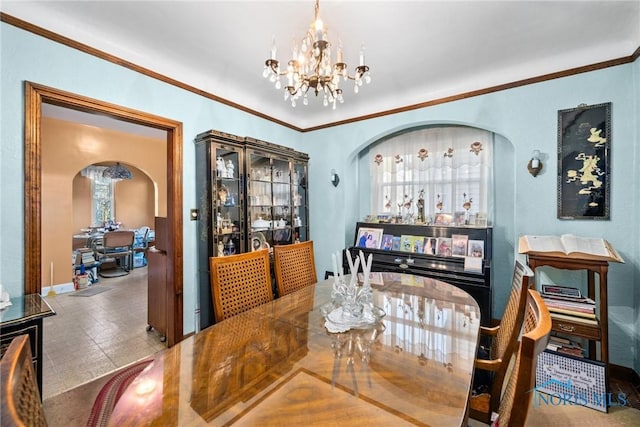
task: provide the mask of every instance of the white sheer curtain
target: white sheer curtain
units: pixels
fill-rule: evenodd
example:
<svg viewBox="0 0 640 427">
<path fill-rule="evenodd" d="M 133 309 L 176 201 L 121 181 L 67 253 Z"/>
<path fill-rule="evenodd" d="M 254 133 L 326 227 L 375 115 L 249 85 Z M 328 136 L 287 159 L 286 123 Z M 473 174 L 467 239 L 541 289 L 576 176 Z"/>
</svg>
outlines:
<svg viewBox="0 0 640 427">
<path fill-rule="evenodd" d="M 492 183 L 492 167 L 493 133 L 472 127 L 448 126 L 427 128 L 407 132 L 382 141 L 370 149 L 371 192 L 371 213 L 376 214 L 384 213 L 395 214 L 417 213 L 417 203 L 421 191 L 423 191 L 425 217 L 438 212 L 449 213 L 464 211 L 463 204 L 467 201 L 471 202 L 469 214 L 485 213 L 490 219 L 493 202 L 491 193 Z M 442 209 L 438 209 L 437 204 L 442 201 Z M 398 207 L 406 203 L 408 207 Z"/>
</svg>

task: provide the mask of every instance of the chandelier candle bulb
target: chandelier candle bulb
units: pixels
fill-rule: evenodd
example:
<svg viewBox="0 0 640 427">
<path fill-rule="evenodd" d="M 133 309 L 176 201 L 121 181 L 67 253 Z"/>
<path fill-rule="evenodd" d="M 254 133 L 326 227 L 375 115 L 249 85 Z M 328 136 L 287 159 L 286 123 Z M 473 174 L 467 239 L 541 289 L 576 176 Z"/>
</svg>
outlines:
<svg viewBox="0 0 640 427">
<path fill-rule="evenodd" d="M 315 23 L 316 33 L 317 40 L 322 41 L 323 39 L 323 23 L 321 19 L 317 19 Z"/>
</svg>

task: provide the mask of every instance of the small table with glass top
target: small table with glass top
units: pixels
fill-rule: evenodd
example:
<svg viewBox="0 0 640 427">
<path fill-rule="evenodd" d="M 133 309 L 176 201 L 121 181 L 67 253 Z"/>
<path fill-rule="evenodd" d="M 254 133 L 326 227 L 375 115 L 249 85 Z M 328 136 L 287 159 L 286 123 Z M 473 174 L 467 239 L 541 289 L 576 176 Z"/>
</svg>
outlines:
<svg viewBox="0 0 640 427">
<path fill-rule="evenodd" d="M 0 310 L 0 358 L 2 357 L 13 338 L 23 334 L 28 334 L 30 341 L 32 358 L 36 374 L 41 397 L 42 397 L 43 338 L 43 318 L 57 314 L 39 294 L 29 294 L 9 299 L 12 305 Z"/>
</svg>

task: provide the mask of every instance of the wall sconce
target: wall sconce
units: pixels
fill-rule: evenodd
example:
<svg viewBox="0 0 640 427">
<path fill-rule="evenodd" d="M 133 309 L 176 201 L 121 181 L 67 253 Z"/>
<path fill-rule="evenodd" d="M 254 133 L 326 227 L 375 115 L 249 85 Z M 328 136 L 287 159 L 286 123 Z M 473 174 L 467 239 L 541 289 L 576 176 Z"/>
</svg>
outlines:
<svg viewBox="0 0 640 427">
<path fill-rule="evenodd" d="M 191 209 L 190 212 L 190 220 L 194 221 L 199 219 L 199 213 L 198 209 Z"/>
<path fill-rule="evenodd" d="M 331 172 L 331 182 L 335 188 L 336 187 L 337 187 L 340 181 L 339 175 L 335 169 L 332 169 Z"/>
<path fill-rule="evenodd" d="M 527 168 L 530 174 L 534 177 L 536 177 L 543 167 L 543 164 L 540 159 L 540 151 L 538 150 L 534 150 L 532 154 L 532 157 L 528 163 Z"/>
</svg>

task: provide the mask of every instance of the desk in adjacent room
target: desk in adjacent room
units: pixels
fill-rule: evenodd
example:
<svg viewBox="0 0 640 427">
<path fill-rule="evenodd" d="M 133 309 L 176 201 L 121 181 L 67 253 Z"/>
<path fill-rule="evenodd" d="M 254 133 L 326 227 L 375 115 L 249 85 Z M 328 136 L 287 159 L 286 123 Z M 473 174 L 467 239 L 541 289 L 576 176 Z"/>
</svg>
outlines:
<svg viewBox="0 0 640 427">
<path fill-rule="evenodd" d="M 212 326 L 155 355 L 155 360 L 127 389 L 115 408 L 110 421 L 112 425 L 276 425 L 423 425 L 456 426 L 466 425 L 466 413 L 478 340 L 480 311 L 474 299 L 459 288 L 430 278 L 394 273 L 380 273 L 376 279 L 384 284 L 374 284 L 373 303 L 384 309 L 387 315 L 376 326 L 335 334 L 327 332 L 320 308 L 331 299 L 332 279 L 320 282 Z"/>
</svg>

